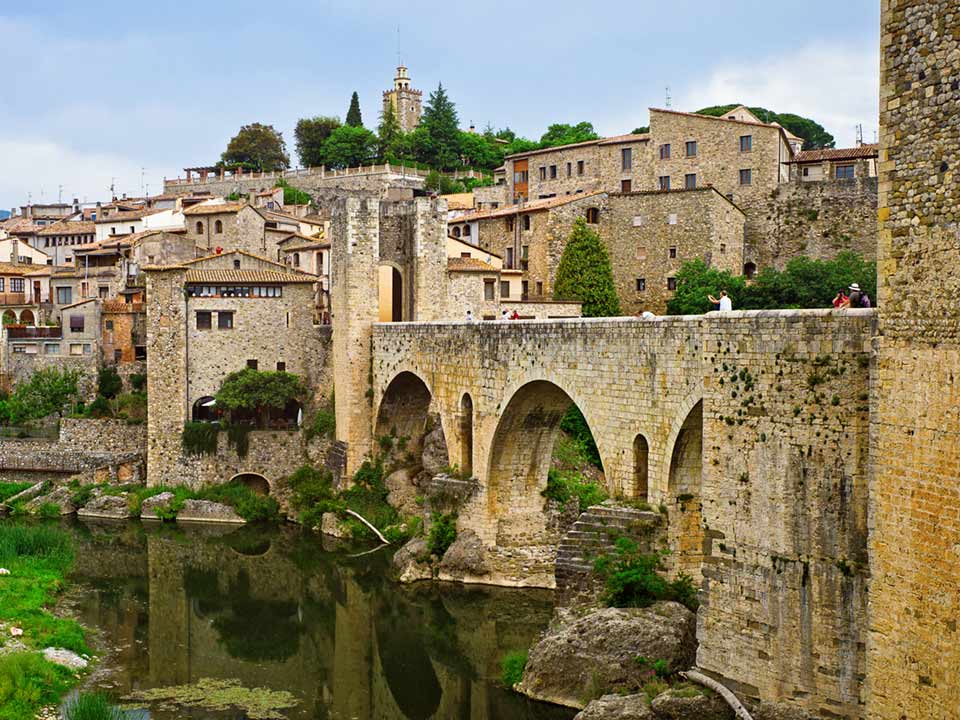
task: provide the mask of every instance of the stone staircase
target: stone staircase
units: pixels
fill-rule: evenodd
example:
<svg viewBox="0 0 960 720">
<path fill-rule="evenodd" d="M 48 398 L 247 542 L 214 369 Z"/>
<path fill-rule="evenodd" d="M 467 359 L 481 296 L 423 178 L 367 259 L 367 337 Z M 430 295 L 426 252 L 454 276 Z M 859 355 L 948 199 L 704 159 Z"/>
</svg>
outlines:
<svg viewBox="0 0 960 720">
<path fill-rule="evenodd" d="M 593 571 L 593 563 L 598 556 L 614 552 L 616 538 L 628 537 L 637 542 L 642 552 L 650 552 L 659 547 L 661 535 L 665 525 L 663 516 L 657 512 L 641 510 L 608 501 L 602 504 L 590 507 L 582 514 L 562 539 L 558 547 L 555 568 L 556 586 L 563 599 L 578 595 L 597 595 L 600 584 Z"/>
</svg>

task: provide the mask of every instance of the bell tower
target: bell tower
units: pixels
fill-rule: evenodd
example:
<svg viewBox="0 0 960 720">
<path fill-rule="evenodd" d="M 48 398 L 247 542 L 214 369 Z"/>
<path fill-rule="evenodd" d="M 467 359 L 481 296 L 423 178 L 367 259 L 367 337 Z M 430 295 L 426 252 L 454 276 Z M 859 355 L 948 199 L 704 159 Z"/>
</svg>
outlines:
<svg viewBox="0 0 960 720">
<path fill-rule="evenodd" d="M 383 92 L 383 106 L 385 112 L 389 103 L 392 106 L 400 128 L 405 133 L 411 132 L 419 125 L 422 109 L 422 92 L 412 88 L 407 67 L 400 63 L 397 68 L 393 89 Z"/>
</svg>

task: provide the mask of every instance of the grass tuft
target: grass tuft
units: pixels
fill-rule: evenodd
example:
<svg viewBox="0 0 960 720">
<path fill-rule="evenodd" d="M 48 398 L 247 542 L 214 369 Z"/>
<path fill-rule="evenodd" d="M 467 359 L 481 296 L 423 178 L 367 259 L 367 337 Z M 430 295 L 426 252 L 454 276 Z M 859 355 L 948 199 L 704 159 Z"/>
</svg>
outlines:
<svg viewBox="0 0 960 720">
<path fill-rule="evenodd" d="M 512 688 L 522 680 L 524 671 L 528 660 L 528 653 L 526 650 L 509 652 L 501 659 L 501 680 L 506 687 Z"/>
</svg>

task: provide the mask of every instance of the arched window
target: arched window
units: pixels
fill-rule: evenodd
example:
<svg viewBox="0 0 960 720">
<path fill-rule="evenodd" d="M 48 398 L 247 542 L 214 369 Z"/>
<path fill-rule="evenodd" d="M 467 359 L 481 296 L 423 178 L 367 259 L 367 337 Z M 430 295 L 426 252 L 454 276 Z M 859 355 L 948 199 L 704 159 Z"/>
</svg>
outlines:
<svg viewBox="0 0 960 720">
<path fill-rule="evenodd" d="M 756 272 L 756 264 L 752 262 L 748 262 L 744 264 L 743 273 L 746 278 L 751 279 L 755 276 Z"/>
<path fill-rule="evenodd" d="M 461 237 L 461 230 L 459 226 L 455 226 L 453 230 L 453 236 L 457 238 Z"/>
<path fill-rule="evenodd" d="M 591 224 L 595 224 L 599 222 L 599 209 L 594 207 L 587 209 L 586 214 L 586 222 Z"/>
<path fill-rule="evenodd" d="M 295 267 L 299 267 L 300 265 L 300 257 L 298 252 L 293 253 L 293 266 Z"/>
<path fill-rule="evenodd" d="M 203 224 L 201 221 L 197 221 L 196 224 L 195 229 L 197 234 L 203 234 L 204 230 Z"/>
<path fill-rule="evenodd" d="M 215 227 L 214 232 L 217 234 L 222 234 L 223 232 L 223 225 L 222 221 L 218 219 L 215 223 Z"/>
<path fill-rule="evenodd" d="M 466 237 L 470 237 L 471 235 L 471 229 L 469 225 L 465 225 L 463 229 L 463 236 Z"/>
</svg>

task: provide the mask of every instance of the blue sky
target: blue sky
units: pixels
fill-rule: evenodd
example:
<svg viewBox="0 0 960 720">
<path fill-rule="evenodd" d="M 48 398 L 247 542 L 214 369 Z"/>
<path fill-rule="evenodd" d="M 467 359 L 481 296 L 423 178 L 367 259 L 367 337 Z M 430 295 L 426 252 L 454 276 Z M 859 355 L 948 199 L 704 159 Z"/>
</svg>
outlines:
<svg viewBox="0 0 960 720">
<path fill-rule="evenodd" d="M 355 1 L 146 3 L 59 0 L 31 3 L 0 0 L 0 207 L 56 200 L 60 184 L 65 198 L 104 199 L 113 177 L 118 191 L 139 195 L 142 180 L 154 194 L 184 166 L 213 163 L 240 125 L 260 120 L 282 131 L 294 163 L 293 128 L 299 117 L 323 114 L 345 115 L 351 91 L 359 91 L 365 125 L 376 126 L 382 91 L 391 85 L 396 63 L 398 25 L 402 53 L 415 85 L 427 94 L 442 81 L 458 108 L 462 125 L 491 123 L 537 139 L 549 123 L 590 120 L 602 135 L 618 134 L 647 123 L 647 107 L 663 107 L 668 85 L 675 109 L 695 110 L 704 105 L 737 101 L 817 118 L 843 144 L 854 144 L 854 125 L 863 123 L 865 139 L 872 142 L 877 125 L 879 6 L 878 0 L 807 0 L 800 2 L 677 0 L 514 2 L 455 3 Z"/>
</svg>

